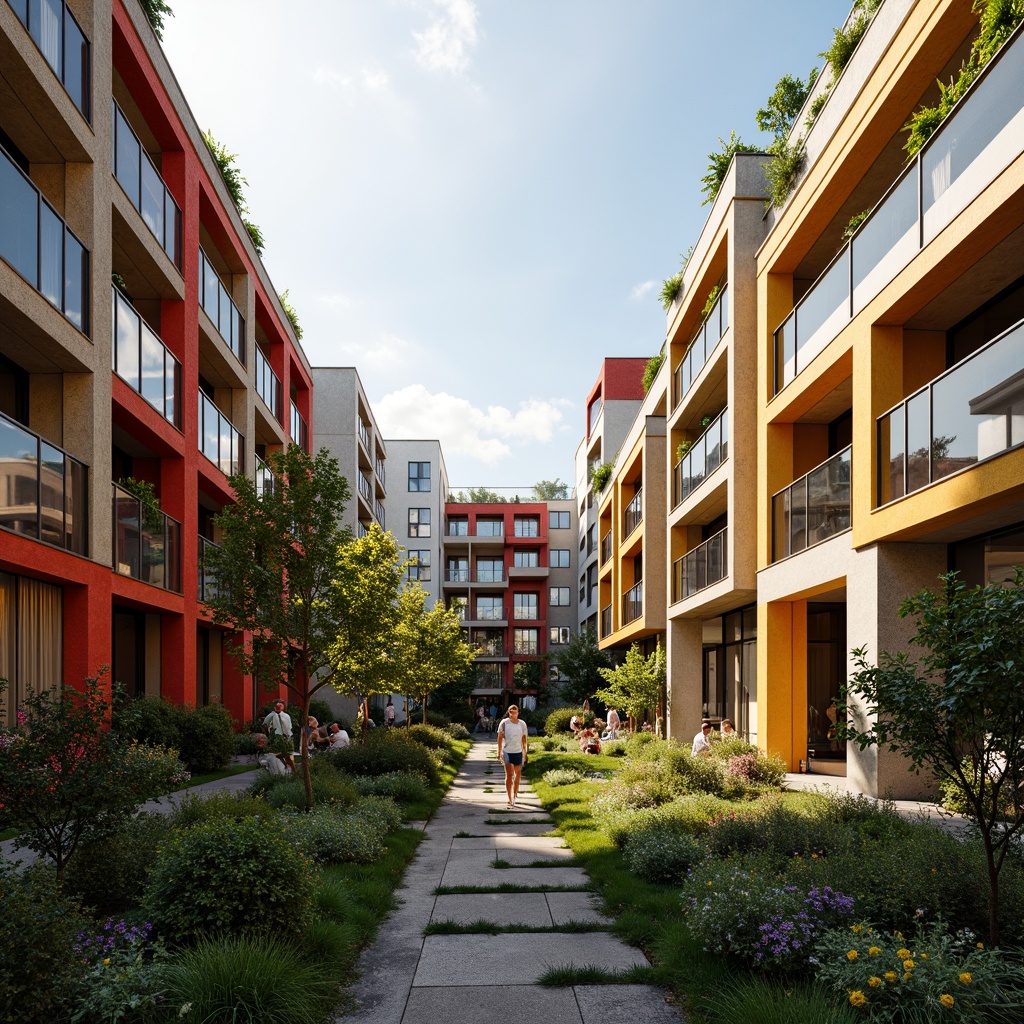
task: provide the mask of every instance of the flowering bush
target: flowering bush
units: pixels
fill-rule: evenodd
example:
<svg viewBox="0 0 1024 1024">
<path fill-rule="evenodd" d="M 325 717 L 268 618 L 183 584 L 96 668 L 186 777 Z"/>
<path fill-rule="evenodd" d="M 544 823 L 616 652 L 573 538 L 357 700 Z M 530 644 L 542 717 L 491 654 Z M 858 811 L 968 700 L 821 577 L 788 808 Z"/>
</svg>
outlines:
<svg viewBox="0 0 1024 1024">
<path fill-rule="evenodd" d="M 941 921 L 919 926 L 915 939 L 905 939 L 901 932 L 884 933 L 865 923 L 832 930 L 819 939 L 815 952 L 818 979 L 837 991 L 846 993 L 850 1005 L 862 1010 L 868 1020 L 979 1021 L 992 1019 L 987 1014 L 994 1006 L 1005 1011 L 993 1019 L 1017 1019 L 1024 1004 L 1024 973 L 1019 965 L 1009 965 L 996 950 L 987 950 L 972 932 L 964 930 L 951 934 Z"/>
<path fill-rule="evenodd" d="M 786 762 L 777 755 L 767 756 L 760 751 L 755 750 L 732 756 L 726 762 L 726 770 L 728 774 L 753 785 L 759 784 L 779 788 L 787 770 Z"/>
<path fill-rule="evenodd" d="M 546 784 L 553 787 L 557 787 L 575 784 L 583 781 L 584 777 L 583 773 L 575 769 L 567 768 L 562 769 L 555 769 L 548 771 L 543 774 L 543 779 Z"/>
<path fill-rule="evenodd" d="M 756 862 L 735 859 L 724 862 L 712 860 L 691 870 L 682 897 L 688 928 L 711 952 L 730 952 L 753 964 L 791 971 L 807 964 L 812 952 L 815 936 L 836 925 L 853 911 L 853 899 L 829 888 L 804 890 L 792 885 L 781 885 L 771 871 L 763 871 Z"/>
</svg>

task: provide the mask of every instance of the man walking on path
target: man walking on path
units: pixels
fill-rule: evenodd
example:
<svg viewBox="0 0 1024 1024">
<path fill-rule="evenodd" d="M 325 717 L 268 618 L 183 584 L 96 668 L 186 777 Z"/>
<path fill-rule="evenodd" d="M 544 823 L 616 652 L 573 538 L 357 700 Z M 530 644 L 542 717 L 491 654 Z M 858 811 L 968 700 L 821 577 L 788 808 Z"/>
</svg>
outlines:
<svg viewBox="0 0 1024 1024">
<path fill-rule="evenodd" d="M 513 808 L 518 798 L 522 768 L 527 756 L 527 742 L 528 730 L 525 722 L 518 720 L 519 708 L 513 704 L 508 707 L 508 716 L 500 722 L 497 732 L 497 747 L 498 757 L 504 764 L 506 779 L 506 788 L 509 808 Z"/>
</svg>

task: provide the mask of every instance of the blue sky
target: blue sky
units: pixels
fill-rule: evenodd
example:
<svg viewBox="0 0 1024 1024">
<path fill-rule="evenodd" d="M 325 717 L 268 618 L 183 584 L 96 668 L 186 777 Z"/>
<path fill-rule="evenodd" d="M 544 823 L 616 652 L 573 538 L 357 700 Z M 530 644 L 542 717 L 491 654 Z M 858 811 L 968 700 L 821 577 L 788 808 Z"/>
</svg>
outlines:
<svg viewBox="0 0 1024 1024">
<path fill-rule="evenodd" d="M 288 289 L 304 330 L 303 345 L 312 365 L 356 365 L 385 436 L 440 438 L 452 486 L 526 487 L 539 479 L 573 480 L 573 457 L 584 428 L 584 402 L 604 356 L 653 356 L 664 341 L 665 321 L 656 293 L 698 235 L 708 211 L 699 188 L 709 152 L 734 128 L 747 142 L 761 142 L 753 117 L 783 73 L 806 75 L 850 9 L 846 0 L 802 0 L 772 5 L 746 0 L 294 0 L 171 0 L 175 16 L 165 24 L 164 47 L 197 121 L 239 157 L 251 213 L 267 239 L 264 261 L 277 290 Z"/>
</svg>

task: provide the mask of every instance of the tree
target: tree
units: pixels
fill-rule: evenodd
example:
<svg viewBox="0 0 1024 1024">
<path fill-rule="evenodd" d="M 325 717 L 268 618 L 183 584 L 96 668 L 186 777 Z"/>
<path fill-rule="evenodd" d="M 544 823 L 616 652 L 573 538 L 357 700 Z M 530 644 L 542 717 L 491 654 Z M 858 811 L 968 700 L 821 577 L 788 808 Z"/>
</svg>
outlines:
<svg viewBox="0 0 1024 1024">
<path fill-rule="evenodd" d="M 701 178 L 702 186 L 701 191 L 707 194 L 707 198 L 703 200 L 702 205 L 713 203 L 723 182 L 734 154 L 738 152 L 759 152 L 758 147 L 745 144 L 732 130 L 729 141 L 718 138 L 722 148 L 709 154 L 708 174 Z"/>
<path fill-rule="evenodd" d="M 426 722 L 427 699 L 432 692 L 462 677 L 475 658 L 477 650 L 463 640 L 461 625 L 457 613 L 438 602 L 431 611 L 426 609 L 426 590 L 418 582 L 406 584 L 399 597 L 395 649 L 396 676 L 401 682 L 402 692 L 414 694 L 421 698 L 424 722 Z"/>
<path fill-rule="evenodd" d="M 214 520 L 222 535 L 220 547 L 207 547 L 205 569 L 217 582 L 207 601 L 215 623 L 232 627 L 238 634 L 228 647 L 243 673 L 251 673 L 273 692 L 283 683 L 302 707 L 302 725 L 307 718 L 310 697 L 329 682 L 330 646 L 337 636 L 339 593 L 335 585 L 341 548 L 350 540 L 350 532 L 339 521 L 350 495 L 346 479 L 340 475 L 337 461 L 323 448 L 313 458 L 293 443 L 285 450 L 268 453 L 266 461 L 274 483 L 258 492 L 253 478 L 240 474 L 229 478 L 236 494 L 235 504 L 226 507 Z M 308 769 L 306 730 L 300 729 L 307 808 L 313 805 Z"/>
<path fill-rule="evenodd" d="M 640 720 L 648 709 L 657 710 L 666 676 L 664 660 L 660 646 L 649 656 L 644 656 L 638 643 L 634 643 L 628 650 L 623 664 L 615 668 L 603 668 L 598 671 L 609 685 L 597 691 L 596 696 L 609 707 L 623 708 L 632 719 Z"/>
<path fill-rule="evenodd" d="M 918 624 L 910 644 L 922 650 L 920 657 L 881 651 L 876 666 L 869 664 L 864 648 L 854 651 L 856 669 L 843 696 L 842 732 L 863 749 L 876 744 L 907 757 L 915 774 L 924 771 L 959 788 L 966 798 L 968 813 L 980 835 L 986 853 L 989 887 L 989 939 L 994 945 L 999 939 L 999 876 L 1006 857 L 1024 826 L 1024 705 L 1020 691 L 1024 660 L 1024 567 L 1017 567 L 1012 582 L 969 588 L 953 572 L 941 577 L 941 591 L 924 590 L 902 603 L 900 617 L 913 616 Z"/>
<path fill-rule="evenodd" d="M 818 69 L 812 68 L 806 83 L 798 76 L 784 75 L 776 85 L 764 108 L 759 109 L 756 114 L 757 127 L 762 131 L 771 133 L 776 139 L 788 137 L 812 87 L 817 79 Z"/>
<path fill-rule="evenodd" d="M 157 38 L 163 41 L 164 18 L 174 16 L 173 10 L 162 0 L 140 0 L 141 5 L 150 23 Z"/>
<path fill-rule="evenodd" d="M 597 633 L 593 626 L 587 626 L 574 635 L 566 647 L 554 655 L 553 661 L 562 678 L 561 696 L 571 704 L 580 705 L 587 699 L 595 695 L 602 682 L 601 670 L 611 668 L 611 660 L 608 654 L 598 646 Z"/>
<path fill-rule="evenodd" d="M 552 481 L 546 480 L 540 480 L 533 487 L 533 493 L 536 500 L 540 501 L 563 500 L 569 498 L 568 489 L 568 485 L 560 480 L 560 478 L 556 478 Z"/>
<path fill-rule="evenodd" d="M 107 728 L 109 705 L 99 677 L 86 679 L 83 689 L 48 690 L 27 695 L 18 711 L 16 731 L 0 730 L 0 828 L 14 827 L 21 830 L 15 843 L 47 856 L 54 862 L 58 878 L 63 877 L 65 866 L 82 841 L 104 834 L 133 813 L 138 803 L 164 793 L 188 779 L 190 775 L 174 754 L 162 747 L 150 747 L 129 741 L 122 732 Z"/>
</svg>

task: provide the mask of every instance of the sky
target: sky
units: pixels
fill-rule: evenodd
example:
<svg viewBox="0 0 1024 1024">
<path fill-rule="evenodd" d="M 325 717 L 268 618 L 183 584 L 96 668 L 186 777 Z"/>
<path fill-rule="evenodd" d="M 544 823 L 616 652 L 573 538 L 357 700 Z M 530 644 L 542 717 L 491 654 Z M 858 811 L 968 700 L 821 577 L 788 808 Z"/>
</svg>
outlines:
<svg viewBox="0 0 1024 1024">
<path fill-rule="evenodd" d="M 453 490 L 473 486 L 526 488 L 541 479 L 574 482 L 574 455 L 585 429 L 585 401 L 606 356 L 654 356 L 662 347 L 667 327 L 657 292 L 698 237 L 709 210 L 700 189 L 710 153 L 733 129 L 748 143 L 765 144 L 754 118 L 783 74 L 807 75 L 850 10 L 848 0 L 799 0 L 768 6 L 761 0 L 256 0 L 171 0 L 174 16 L 164 24 L 164 48 L 197 121 L 238 157 L 250 213 L 266 237 L 264 262 L 277 291 L 288 290 L 304 331 L 302 345 L 312 366 L 356 366 L 384 438 L 439 438 Z"/>
</svg>

